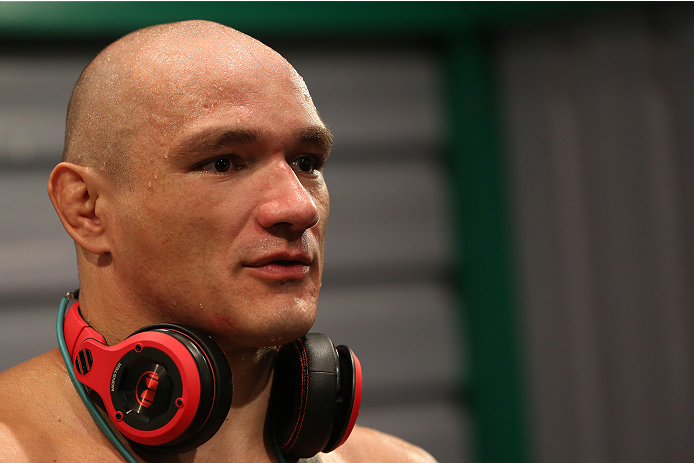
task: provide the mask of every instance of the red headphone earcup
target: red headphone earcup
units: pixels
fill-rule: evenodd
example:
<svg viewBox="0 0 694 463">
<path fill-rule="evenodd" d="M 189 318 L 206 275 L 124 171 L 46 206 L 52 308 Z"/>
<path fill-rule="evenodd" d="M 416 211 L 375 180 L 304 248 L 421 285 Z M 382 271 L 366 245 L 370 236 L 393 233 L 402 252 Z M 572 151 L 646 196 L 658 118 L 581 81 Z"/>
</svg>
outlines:
<svg viewBox="0 0 694 463">
<path fill-rule="evenodd" d="M 232 373 L 225 355 L 217 345 L 205 334 L 189 327 L 164 323 L 144 327 L 130 336 L 155 332 L 167 334 L 172 342 L 182 343 L 194 360 L 195 370 L 182 375 L 174 375 L 180 382 L 182 377 L 199 377 L 200 385 L 200 399 L 193 419 L 185 429 L 174 431 L 167 435 L 164 443 L 151 444 L 146 439 L 130 440 L 146 449 L 168 453 L 178 453 L 190 450 L 201 445 L 213 436 L 227 417 L 231 404 L 233 393 Z M 181 365 L 175 365 L 171 370 L 177 370 Z M 187 387 L 181 383 L 180 388 Z M 117 429 L 119 424 L 115 422 Z"/>
<path fill-rule="evenodd" d="M 300 339 L 282 346 L 278 351 L 273 382 L 271 405 L 271 417 L 279 448 L 286 455 L 302 458 L 312 457 L 323 450 L 330 438 L 337 404 L 338 376 L 338 358 L 334 346 L 327 336 L 316 333 L 309 333 Z"/>
</svg>

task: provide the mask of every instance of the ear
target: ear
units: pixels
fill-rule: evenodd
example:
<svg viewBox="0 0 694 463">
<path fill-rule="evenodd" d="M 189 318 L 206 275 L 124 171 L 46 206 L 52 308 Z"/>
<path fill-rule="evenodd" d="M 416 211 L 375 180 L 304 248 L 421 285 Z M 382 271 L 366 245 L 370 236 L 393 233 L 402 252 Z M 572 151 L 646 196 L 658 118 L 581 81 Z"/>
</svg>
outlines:
<svg viewBox="0 0 694 463">
<path fill-rule="evenodd" d="M 110 246 L 107 237 L 103 194 L 105 193 L 107 182 L 100 173 L 92 168 L 65 162 L 61 162 L 53 170 L 48 181 L 48 194 L 55 209 L 65 229 L 75 242 L 90 253 L 97 255 L 110 252 Z"/>
</svg>

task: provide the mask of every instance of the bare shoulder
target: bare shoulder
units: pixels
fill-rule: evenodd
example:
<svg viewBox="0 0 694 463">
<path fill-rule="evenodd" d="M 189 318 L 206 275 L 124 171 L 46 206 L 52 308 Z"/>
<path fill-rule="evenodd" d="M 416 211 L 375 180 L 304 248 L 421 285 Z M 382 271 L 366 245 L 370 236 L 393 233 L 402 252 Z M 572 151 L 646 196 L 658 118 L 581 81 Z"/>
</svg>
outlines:
<svg viewBox="0 0 694 463">
<path fill-rule="evenodd" d="M 424 450 L 399 438 L 368 428 L 357 426 L 345 444 L 336 451 L 345 463 L 364 463 L 373 462 L 386 463 L 390 462 L 407 463 L 437 463 L 434 458 Z"/>
<path fill-rule="evenodd" d="M 55 350 L 34 358 L 15 367 L 0 373 L 0 419 L 4 422 L 30 419 L 32 415 L 28 411 L 42 405 L 47 405 L 52 402 L 53 396 L 63 389 L 66 378 L 60 354 Z"/>
<path fill-rule="evenodd" d="M 0 422 L 7 424 L 31 420 L 31 410 L 45 399 L 46 388 L 51 380 L 55 378 L 56 367 L 51 355 L 47 353 L 0 373 Z"/>
<path fill-rule="evenodd" d="M 76 445 L 75 439 L 83 439 L 90 430 L 84 426 L 85 419 L 76 394 L 64 369 L 62 358 L 57 350 L 53 350 L 8 370 L 0 373 L 0 461 L 18 463 L 41 461 L 71 461 Z"/>
<path fill-rule="evenodd" d="M 40 423 L 44 417 L 46 401 L 46 383 L 44 375 L 51 376 L 51 370 L 55 369 L 51 364 L 51 356 L 45 354 L 36 358 L 10 369 L 0 373 L 0 461 L 15 462 L 30 462 L 34 457 L 32 448 L 43 440 Z"/>
<path fill-rule="evenodd" d="M 31 460 L 30 456 L 22 446 L 15 429 L 9 425 L 0 421 L 0 461 L 18 463 L 29 463 Z"/>
</svg>

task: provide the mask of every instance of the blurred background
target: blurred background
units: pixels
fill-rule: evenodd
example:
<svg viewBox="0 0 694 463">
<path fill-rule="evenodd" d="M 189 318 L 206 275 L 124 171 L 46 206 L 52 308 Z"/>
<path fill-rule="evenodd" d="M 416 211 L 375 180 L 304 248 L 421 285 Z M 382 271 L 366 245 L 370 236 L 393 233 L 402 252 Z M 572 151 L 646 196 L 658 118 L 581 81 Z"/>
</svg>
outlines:
<svg viewBox="0 0 694 463">
<path fill-rule="evenodd" d="M 336 147 L 325 170 L 332 201 L 324 282 L 315 329 L 356 350 L 365 369 L 364 400 L 359 423 L 389 432 L 424 447 L 441 462 L 517 463 L 694 462 L 694 233 L 694 10 L 690 4 L 598 3 L 375 3 L 204 3 L 28 3 L 0 3 L 0 372 L 55 346 L 54 318 L 61 295 L 78 286 L 73 244 L 61 227 L 44 190 L 49 172 L 61 156 L 66 105 L 77 76 L 100 49 L 125 33 L 147 25 L 185 19 L 208 19 L 227 24 L 262 40 L 283 54 L 305 79 L 323 119 L 335 133 Z"/>
</svg>

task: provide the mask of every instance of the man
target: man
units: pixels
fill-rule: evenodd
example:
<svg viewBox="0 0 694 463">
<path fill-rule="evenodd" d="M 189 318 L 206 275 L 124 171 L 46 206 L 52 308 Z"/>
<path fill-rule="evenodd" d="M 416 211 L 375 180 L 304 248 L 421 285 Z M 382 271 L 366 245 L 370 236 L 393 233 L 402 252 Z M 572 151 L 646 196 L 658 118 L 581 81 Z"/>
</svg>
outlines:
<svg viewBox="0 0 694 463">
<path fill-rule="evenodd" d="M 138 452 L 140 461 L 215 462 L 277 462 L 265 424 L 277 345 L 302 337 L 313 324 L 321 281 L 324 237 L 330 202 L 321 169 L 331 151 L 332 137 L 318 115 L 303 80 L 279 54 L 250 37 L 219 24 L 199 20 L 152 27 L 131 33 L 103 50 L 85 70 L 76 85 L 68 110 L 64 159 L 51 174 L 47 191 L 61 220 L 76 245 L 80 284 L 81 316 L 113 346 L 142 326 L 165 321 L 199 328 L 216 341 L 229 361 L 235 381 L 232 408 L 218 432 L 200 447 L 178 455 Z M 0 461 L 122 461 L 122 457 L 97 428 L 70 381 L 59 353 L 55 349 L 0 375 Z M 340 462 L 433 462 L 424 451 L 393 437 L 357 426 L 348 441 L 334 452 L 313 457 L 311 461 Z"/>
</svg>

